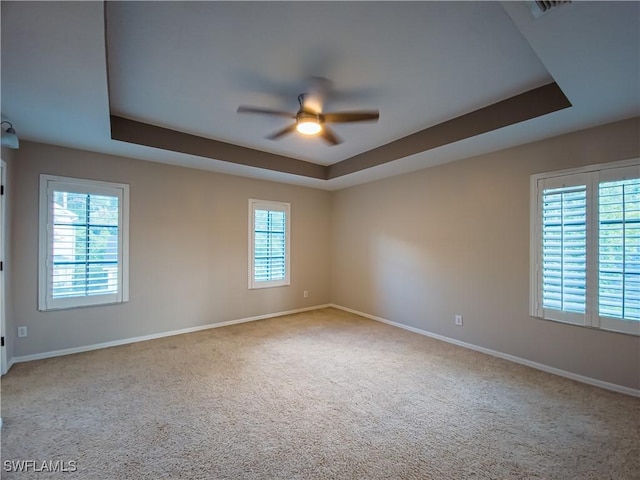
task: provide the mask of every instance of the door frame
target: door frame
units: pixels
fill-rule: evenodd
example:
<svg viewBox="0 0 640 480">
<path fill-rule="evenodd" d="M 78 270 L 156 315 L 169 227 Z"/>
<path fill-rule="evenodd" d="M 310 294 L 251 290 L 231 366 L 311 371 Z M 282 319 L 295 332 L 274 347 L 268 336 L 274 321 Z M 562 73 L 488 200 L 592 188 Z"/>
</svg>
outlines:
<svg viewBox="0 0 640 480">
<path fill-rule="evenodd" d="M 8 369 L 7 348 L 8 337 L 6 328 L 5 275 L 6 266 L 5 255 L 6 233 L 6 194 L 5 190 L 6 180 L 6 162 L 0 159 L 0 185 L 3 190 L 0 195 L 0 260 L 3 264 L 3 268 L 0 271 L 0 335 L 4 340 L 4 345 L 0 346 L 0 375 L 6 374 Z"/>
</svg>

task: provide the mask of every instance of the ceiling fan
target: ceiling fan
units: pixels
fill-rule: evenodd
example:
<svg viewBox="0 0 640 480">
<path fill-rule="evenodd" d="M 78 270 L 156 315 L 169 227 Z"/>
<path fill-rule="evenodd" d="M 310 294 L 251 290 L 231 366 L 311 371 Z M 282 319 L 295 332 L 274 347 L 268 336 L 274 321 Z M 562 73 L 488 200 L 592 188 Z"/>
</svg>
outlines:
<svg viewBox="0 0 640 480">
<path fill-rule="evenodd" d="M 311 102 L 307 102 L 307 94 L 302 94 L 298 96 L 299 110 L 294 114 L 287 112 L 258 107 L 246 106 L 240 106 L 237 111 L 239 113 L 250 113 L 277 116 L 295 119 L 295 123 L 265 138 L 273 140 L 279 139 L 285 135 L 297 131 L 306 135 L 318 135 L 331 145 L 336 145 L 341 143 L 341 139 L 326 125 L 329 123 L 348 123 L 370 121 L 377 121 L 379 118 L 379 111 L 375 110 L 367 111 L 353 111 L 322 113 L 320 108 L 312 108 Z"/>
</svg>

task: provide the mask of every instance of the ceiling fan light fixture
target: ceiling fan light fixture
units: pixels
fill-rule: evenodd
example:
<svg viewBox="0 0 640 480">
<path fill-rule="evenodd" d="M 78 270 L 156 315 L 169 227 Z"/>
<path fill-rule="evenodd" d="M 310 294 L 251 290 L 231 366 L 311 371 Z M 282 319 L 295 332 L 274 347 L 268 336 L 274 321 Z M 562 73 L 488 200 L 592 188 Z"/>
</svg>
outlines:
<svg viewBox="0 0 640 480">
<path fill-rule="evenodd" d="M 298 132 L 307 135 L 314 135 L 319 133 L 322 129 L 322 127 L 318 117 L 308 114 L 302 113 L 298 115 L 296 128 Z"/>
<path fill-rule="evenodd" d="M 295 123 L 291 123 L 284 128 L 266 137 L 270 140 L 277 140 L 286 135 L 297 132 L 308 136 L 317 135 L 331 146 L 339 144 L 343 141 L 334 133 L 328 124 L 335 123 L 347 123 L 371 121 L 376 121 L 380 118 L 378 110 L 322 113 L 322 106 L 320 100 L 317 96 L 311 96 L 307 98 L 306 94 L 298 95 L 299 110 L 294 114 L 283 111 L 260 107 L 242 105 L 238 107 L 237 113 L 247 113 L 262 114 L 295 119 Z"/>
</svg>

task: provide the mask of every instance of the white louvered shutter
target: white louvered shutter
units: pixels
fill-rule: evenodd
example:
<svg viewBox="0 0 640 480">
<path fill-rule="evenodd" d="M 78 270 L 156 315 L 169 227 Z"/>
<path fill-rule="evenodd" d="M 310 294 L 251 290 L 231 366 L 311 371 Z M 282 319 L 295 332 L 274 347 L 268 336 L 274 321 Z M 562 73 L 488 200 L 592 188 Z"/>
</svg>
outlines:
<svg viewBox="0 0 640 480">
<path fill-rule="evenodd" d="M 285 203 L 250 200 L 250 247 L 249 288 L 258 288 L 287 285 L 289 284 L 289 216 L 290 209 L 289 204 Z"/>
<path fill-rule="evenodd" d="M 544 317 L 572 323 L 585 324 L 585 316 L 587 300 L 587 220 L 588 212 L 587 197 L 588 183 L 581 175 L 564 178 L 556 178 L 544 181 L 540 193 L 542 241 L 541 245 L 540 278 L 541 300 Z"/>
<path fill-rule="evenodd" d="M 123 302 L 128 300 L 128 185 L 52 176 L 41 174 L 39 290 L 39 310 L 60 309 Z"/>
<path fill-rule="evenodd" d="M 600 326 L 606 328 L 633 333 L 640 330 L 640 181 L 638 169 L 619 169 L 604 174 L 598 186 L 598 310 Z M 617 177 L 621 179 L 608 180 Z"/>
</svg>

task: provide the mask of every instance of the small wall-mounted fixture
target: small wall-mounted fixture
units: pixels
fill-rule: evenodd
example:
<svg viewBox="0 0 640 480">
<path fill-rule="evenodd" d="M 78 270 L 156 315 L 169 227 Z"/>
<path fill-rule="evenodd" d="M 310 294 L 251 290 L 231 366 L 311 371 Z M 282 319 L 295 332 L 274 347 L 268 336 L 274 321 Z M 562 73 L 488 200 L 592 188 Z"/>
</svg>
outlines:
<svg viewBox="0 0 640 480">
<path fill-rule="evenodd" d="M 9 148 L 15 149 L 19 149 L 19 140 L 15 130 L 12 125 L 10 121 L 0 121 L 0 127 L 7 123 L 8 127 L 6 129 L 2 129 L 1 136 L 1 142 L 2 146 L 5 146 Z"/>
</svg>

